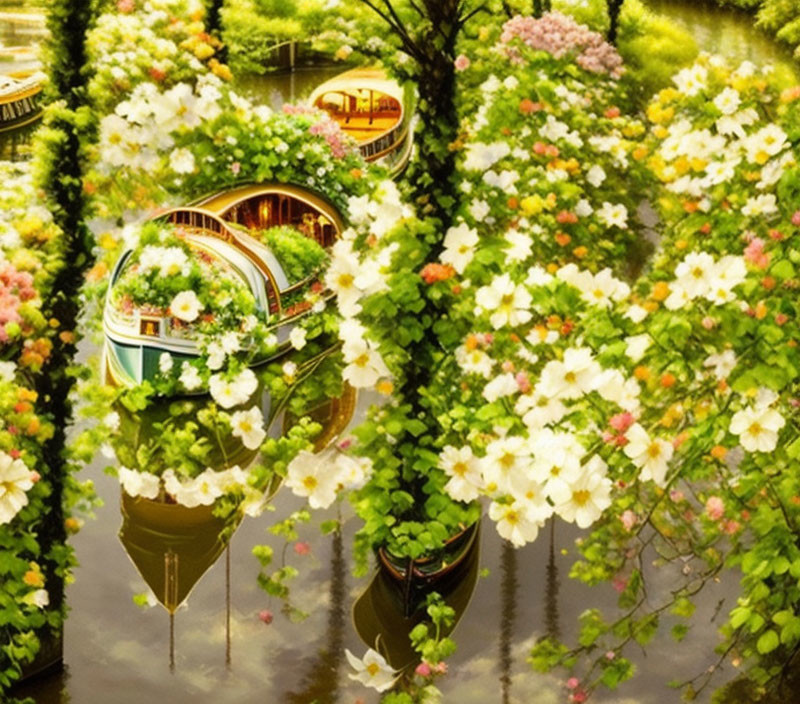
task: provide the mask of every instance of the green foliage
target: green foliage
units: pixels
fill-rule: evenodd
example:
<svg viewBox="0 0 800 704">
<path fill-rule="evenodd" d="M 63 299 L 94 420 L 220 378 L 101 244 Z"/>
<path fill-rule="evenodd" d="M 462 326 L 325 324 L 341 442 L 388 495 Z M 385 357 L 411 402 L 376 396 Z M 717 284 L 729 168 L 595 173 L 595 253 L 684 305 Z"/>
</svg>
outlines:
<svg viewBox="0 0 800 704">
<path fill-rule="evenodd" d="M 307 279 L 319 273 L 328 260 L 328 256 L 324 249 L 312 239 L 305 234 L 293 228 L 287 227 L 277 227 L 259 233 L 260 239 L 269 246 L 279 261 L 291 284 Z"/>
</svg>

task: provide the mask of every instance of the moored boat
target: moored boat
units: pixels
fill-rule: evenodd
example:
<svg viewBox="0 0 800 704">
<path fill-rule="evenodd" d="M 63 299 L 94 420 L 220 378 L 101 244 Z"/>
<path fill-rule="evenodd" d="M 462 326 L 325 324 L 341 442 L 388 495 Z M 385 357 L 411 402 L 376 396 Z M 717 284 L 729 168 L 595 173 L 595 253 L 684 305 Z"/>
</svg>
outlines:
<svg viewBox="0 0 800 704">
<path fill-rule="evenodd" d="M 327 112 L 340 126 L 343 131 L 355 139 L 365 160 L 384 163 L 394 174 L 402 171 L 409 161 L 413 145 L 410 102 L 403 88 L 380 68 L 358 68 L 346 72 L 324 83 L 314 90 L 309 99 L 311 105 Z"/>
<path fill-rule="evenodd" d="M 440 589 L 455 577 L 457 581 L 459 572 L 479 541 L 479 531 L 480 523 L 477 522 L 464 528 L 448 540 L 437 553 L 414 559 L 401 558 L 393 554 L 383 546 L 376 551 L 381 569 L 395 584 L 404 605 L 406 616 L 413 614 L 421 599 L 432 588 Z"/>
<path fill-rule="evenodd" d="M 226 276 L 236 280 L 252 293 L 259 313 L 277 339 L 276 352 L 255 359 L 255 364 L 267 362 L 288 350 L 290 333 L 310 308 L 303 296 L 315 289 L 325 298 L 333 294 L 322 292 L 321 271 L 314 270 L 301 277 L 292 276 L 282 263 L 280 255 L 258 235 L 280 227 L 297 237 L 307 237 L 325 249 L 331 246 L 343 229 L 342 220 L 335 208 L 322 198 L 302 188 L 284 184 L 244 186 L 205 198 L 193 206 L 176 208 L 157 215 L 156 221 L 174 226 L 175 232 L 203 261 L 209 277 Z M 177 366 L 200 356 L 198 344 L 190 329 L 163 307 L 131 305 L 120 298 L 119 285 L 135 265 L 132 248 L 122 254 L 112 274 L 104 312 L 105 352 L 104 356 L 105 376 L 109 383 L 130 387 L 151 379 L 158 373 L 162 354 L 168 354 Z"/>
<path fill-rule="evenodd" d="M 455 628 L 468 607 L 477 583 L 480 563 L 480 546 L 479 523 L 471 527 L 467 544 L 462 544 L 459 559 L 452 561 L 450 569 L 440 573 L 438 578 L 416 585 L 421 589 L 415 594 L 411 609 L 394 570 L 389 570 L 383 562 L 364 591 L 353 606 L 353 620 L 356 630 L 364 644 L 379 651 L 395 671 L 411 670 L 420 660 L 420 656 L 411 645 L 410 634 L 414 627 L 426 620 L 427 615 L 422 605 L 430 592 L 436 591 L 455 612 L 454 621 L 442 630 L 441 636 L 449 635 Z"/>
<path fill-rule="evenodd" d="M 43 74 L 36 72 L 24 71 L 4 75 L 0 75 L 0 131 L 9 130 L 29 124 L 40 117 L 42 112 L 39 100 L 42 89 Z"/>
</svg>

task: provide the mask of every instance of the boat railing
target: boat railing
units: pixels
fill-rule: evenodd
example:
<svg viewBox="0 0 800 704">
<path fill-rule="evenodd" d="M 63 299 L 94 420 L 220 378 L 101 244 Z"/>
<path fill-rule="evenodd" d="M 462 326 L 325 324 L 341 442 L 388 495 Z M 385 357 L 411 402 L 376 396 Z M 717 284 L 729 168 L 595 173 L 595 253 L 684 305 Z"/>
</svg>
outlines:
<svg viewBox="0 0 800 704">
<path fill-rule="evenodd" d="M 176 208 L 157 216 L 161 219 L 171 223 L 188 233 L 209 234 L 232 245 L 250 258 L 258 267 L 267 280 L 267 299 L 270 313 L 281 316 L 282 312 L 281 296 L 280 289 L 273 273 L 270 269 L 243 241 L 239 234 L 224 221 L 217 216 L 201 208 Z"/>
<path fill-rule="evenodd" d="M 408 124 L 404 122 L 372 141 L 363 144 L 359 146 L 362 156 L 367 160 L 376 160 L 384 156 L 392 151 L 401 143 L 405 140 L 408 132 Z"/>
</svg>

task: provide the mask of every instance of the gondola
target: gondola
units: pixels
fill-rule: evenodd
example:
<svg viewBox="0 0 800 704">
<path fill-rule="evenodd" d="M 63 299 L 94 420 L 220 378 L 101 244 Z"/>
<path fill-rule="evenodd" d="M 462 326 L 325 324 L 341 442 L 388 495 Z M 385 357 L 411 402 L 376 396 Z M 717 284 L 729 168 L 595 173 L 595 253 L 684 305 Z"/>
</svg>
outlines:
<svg viewBox="0 0 800 704">
<path fill-rule="evenodd" d="M 346 72 L 322 84 L 313 91 L 309 99 L 311 105 L 325 111 L 340 125 L 341 129 L 357 142 L 362 155 L 368 162 L 380 162 L 385 165 L 394 173 L 402 171 L 409 161 L 413 147 L 411 103 L 402 87 L 379 68 L 358 68 Z"/>
<path fill-rule="evenodd" d="M 30 124 L 41 117 L 42 111 L 39 100 L 42 89 L 43 73 L 27 71 L 22 71 L 9 74 L 0 75 L 0 132 L 10 130 Z"/>
<path fill-rule="evenodd" d="M 172 224 L 186 243 L 221 271 L 238 278 L 251 290 L 261 314 L 266 316 L 279 344 L 274 354 L 256 360 L 255 364 L 264 363 L 288 351 L 290 332 L 308 312 L 308 308 L 296 303 L 297 297 L 318 283 L 319 271 L 300 281 L 291 281 L 272 250 L 253 236 L 253 231 L 286 226 L 299 231 L 326 248 L 333 244 L 343 229 L 343 222 L 335 208 L 319 196 L 299 187 L 285 184 L 247 185 L 207 197 L 188 207 L 178 207 L 158 215 L 155 220 Z M 115 300 L 115 287 L 130 266 L 133 248 L 122 253 L 112 273 L 104 310 L 103 322 L 106 341 L 103 363 L 106 381 L 114 385 L 132 387 L 154 378 L 159 369 L 159 360 L 164 353 L 170 354 L 175 365 L 192 360 L 200 354 L 195 340 L 164 311 L 140 307 L 122 311 Z"/>
</svg>

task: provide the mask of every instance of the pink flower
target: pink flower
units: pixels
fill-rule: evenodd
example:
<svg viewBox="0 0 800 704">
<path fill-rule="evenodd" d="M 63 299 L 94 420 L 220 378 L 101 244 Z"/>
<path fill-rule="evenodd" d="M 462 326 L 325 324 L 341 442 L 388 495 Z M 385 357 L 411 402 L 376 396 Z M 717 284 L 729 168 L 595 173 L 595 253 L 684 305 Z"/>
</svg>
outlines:
<svg viewBox="0 0 800 704">
<path fill-rule="evenodd" d="M 622 593 L 626 589 L 627 585 L 627 579 L 622 576 L 618 575 L 613 578 L 612 582 L 612 586 L 617 593 Z"/>
<path fill-rule="evenodd" d="M 435 665 L 434 669 L 437 674 L 446 674 L 448 670 L 447 664 L 443 660 Z"/>
<path fill-rule="evenodd" d="M 800 227 L 800 210 L 797 210 L 793 215 L 791 219 L 792 224 L 797 227 Z"/>
<path fill-rule="evenodd" d="M 613 416 L 609 419 L 609 425 L 615 430 L 621 433 L 626 432 L 634 422 L 634 418 L 632 414 L 628 412 L 624 412 Z"/>
<path fill-rule="evenodd" d="M 683 501 L 685 497 L 682 491 L 673 489 L 671 490 L 669 495 L 671 500 L 676 503 Z"/>
<path fill-rule="evenodd" d="M 466 56 L 462 54 L 458 56 L 455 60 L 454 64 L 457 71 L 463 71 L 469 68 L 471 64 L 470 59 Z"/>
<path fill-rule="evenodd" d="M 118 0 L 117 4 L 117 8 L 119 12 L 124 13 L 132 13 L 135 9 L 135 0 Z"/>
<path fill-rule="evenodd" d="M 424 678 L 430 677 L 432 672 L 430 666 L 426 662 L 422 662 L 417 666 L 415 670 L 415 674 Z"/>
<path fill-rule="evenodd" d="M 524 371 L 518 372 L 515 378 L 518 386 L 521 392 L 525 394 L 529 392 L 532 388 L 529 379 L 527 375 Z"/>
<path fill-rule="evenodd" d="M 231 171 L 234 175 L 238 175 L 239 174 L 241 170 L 241 166 L 240 162 L 236 161 L 238 162 L 233 162 L 230 167 Z"/>
<path fill-rule="evenodd" d="M 583 690 L 579 690 L 571 694 L 570 701 L 576 704 L 581 704 L 587 701 L 588 697 L 587 693 Z"/>
<path fill-rule="evenodd" d="M 268 625 L 272 623 L 273 619 L 273 614 L 269 609 L 265 609 L 259 612 L 259 619 L 264 623 Z"/>
<path fill-rule="evenodd" d="M 723 522 L 723 531 L 728 535 L 733 535 L 741 529 L 741 525 L 738 521 L 734 520 L 727 520 Z"/>
<path fill-rule="evenodd" d="M 711 519 L 716 521 L 722 518 L 725 508 L 723 500 L 719 497 L 713 496 L 706 501 L 705 507 L 706 515 Z"/>
<path fill-rule="evenodd" d="M 354 440 L 352 437 L 348 437 L 341 440 L 338 444 L 338 448 L 343 451 L 348 449 L 353 444 Z"/>
<path fill-rule="evenodd" d="M 638 517 L 636 513 L 628 509 L 620 516 L 620 521 L 622 522 L 623 526 L 627 532 L 630 532 L 633 528 L 638 522 Z"/>
<path fill-rule="evenodd" d="M 580 682 L 579 682 L 578 678 L 572 677 L 567 680 L 566 685 L 567 689 L 575 689 L 579 686 Z"/>
<path fill-rule="evenodd" d="M 709 316 L 707 316 L 702 319 L 701 324 L 706 330 L 710 330 L 714 328 L 716 324 L 715 320 Z"/>
<path fill-rule="evenodd" d="M 301 556 L 305 556 L 311 553 L 311 545 L 307 542 L 299 542 L 301 541 L 295 543 L 293 548 L 296 554 Z"/>
<path fill-rule="evenodd" d="M 761 238 L 755 237 L 750 242 L 744 252 L 745 259 L 760 269 L 764 269 L 769 265 L 770 255 L 764 252 L 764 242 Z"/>
<path fill-rule="evenodd" d="M 615 652 L 612 650 L 610 650 L 605 653 L 605 658 L 610 661 L 614 660 L 616 656 Z"/>
</svg>

